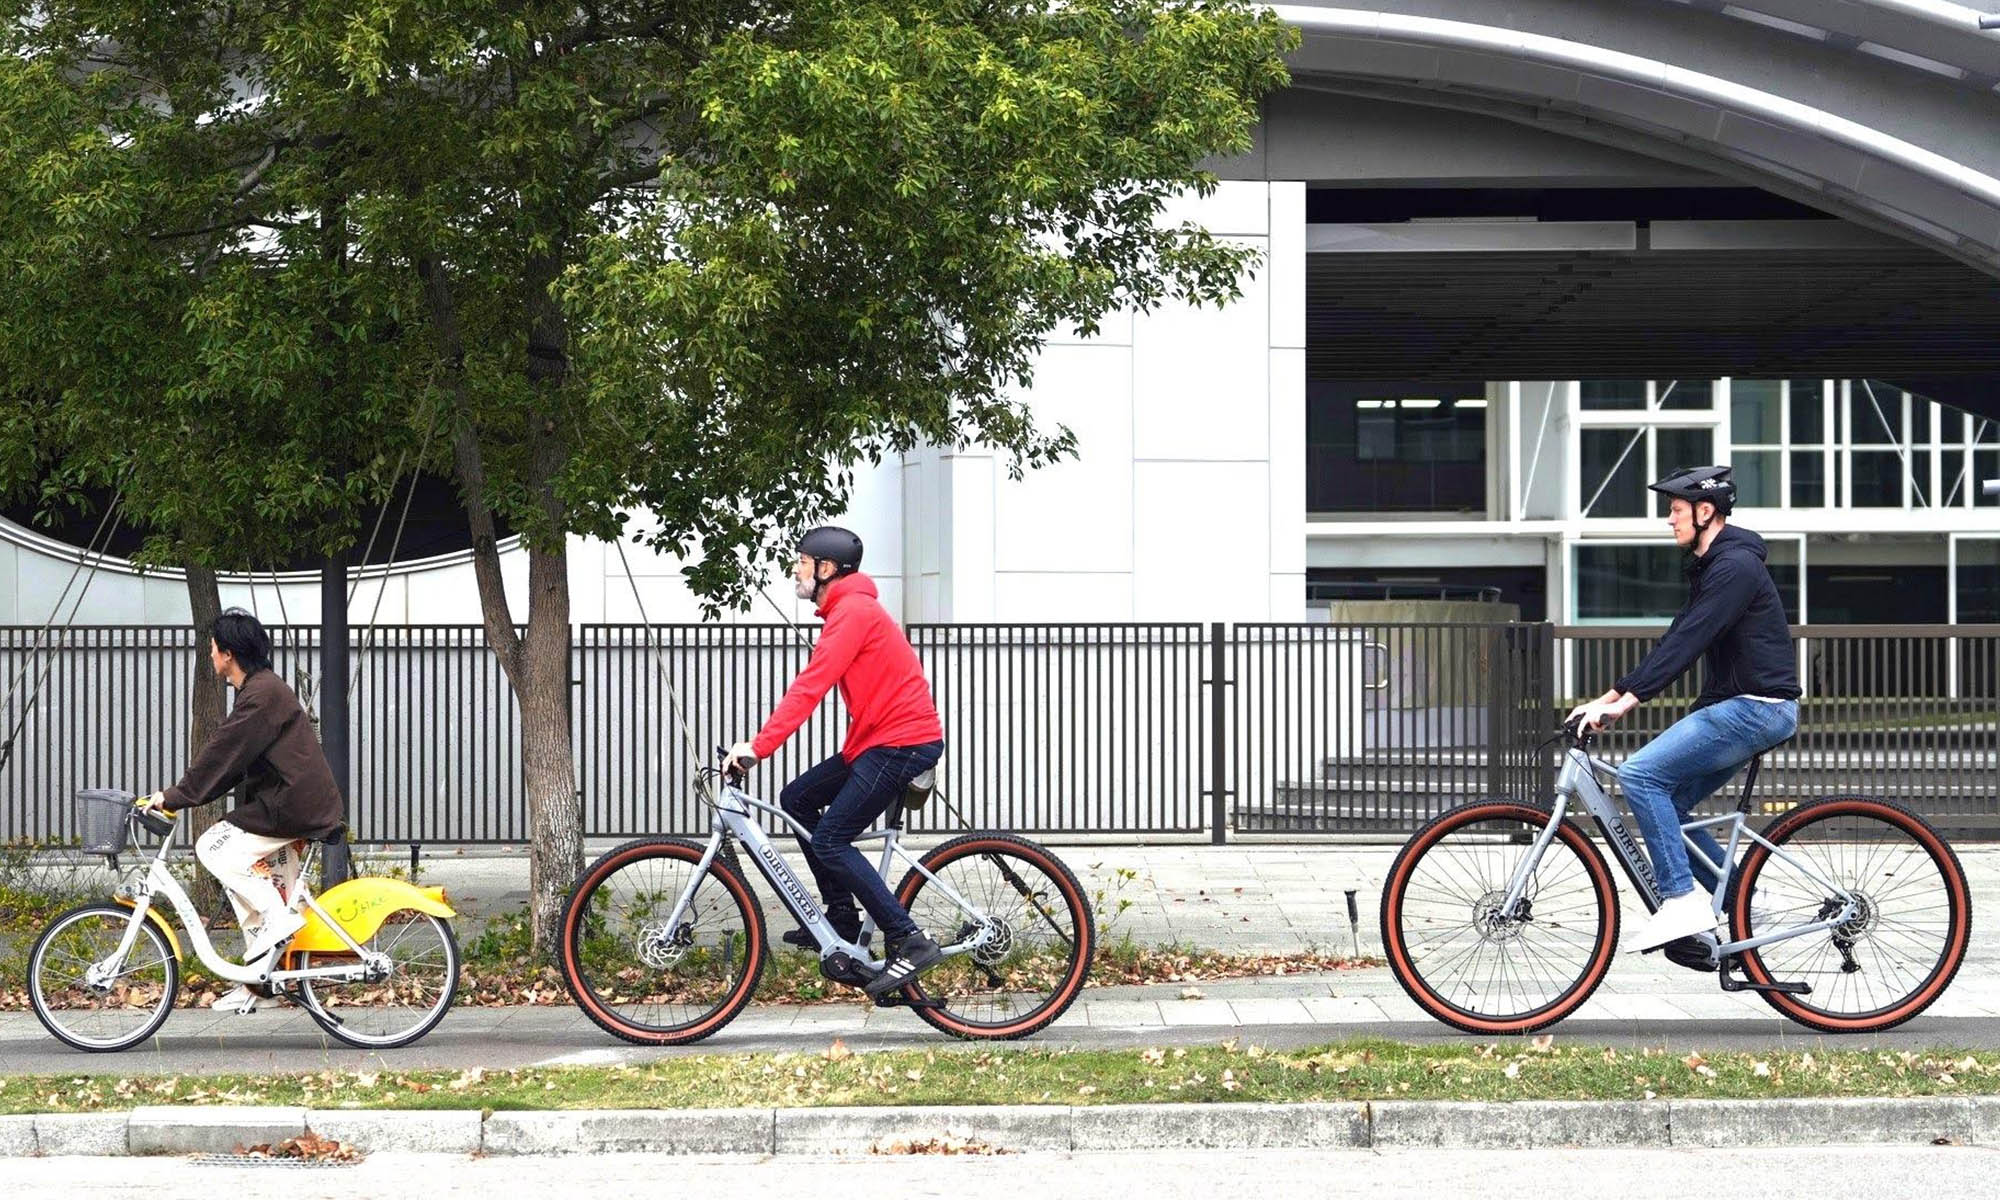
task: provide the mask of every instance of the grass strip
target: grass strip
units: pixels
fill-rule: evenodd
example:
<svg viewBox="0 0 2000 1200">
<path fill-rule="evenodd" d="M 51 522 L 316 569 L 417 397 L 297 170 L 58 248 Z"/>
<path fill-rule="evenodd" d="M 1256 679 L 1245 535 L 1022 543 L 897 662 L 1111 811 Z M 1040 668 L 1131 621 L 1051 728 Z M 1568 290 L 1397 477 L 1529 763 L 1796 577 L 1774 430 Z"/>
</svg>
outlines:
<svg viewBox="0 0 2000 1200">
<path fill-rule="evenodd" d="M 302 1105 L 319 1108 L 515 1110 L 1009 1104 L 1061 1104 L 1460 1100 L 1956 1096 L 2000 1092 L 2000 1052 L 1948 1050 L 1690 1054 L 1566 1043 L 1544 1038 L 1481 1044 L 1410 1045 L 1379 1039 L 1345 1040 L 1303 1050 L 1269 1051 L 1252 1044 L 1107 1050 L 973 1048 L 855 1053 L 837 1040 L 820 1052 L 681 1056 L 641 1065 L 449 1072 L 376 1070 L 187 1078 L 105 1075 L 22 1076 L 0 1080 L 0 1113 L 115 1111 L 148 1104 Z"/>
</svg>

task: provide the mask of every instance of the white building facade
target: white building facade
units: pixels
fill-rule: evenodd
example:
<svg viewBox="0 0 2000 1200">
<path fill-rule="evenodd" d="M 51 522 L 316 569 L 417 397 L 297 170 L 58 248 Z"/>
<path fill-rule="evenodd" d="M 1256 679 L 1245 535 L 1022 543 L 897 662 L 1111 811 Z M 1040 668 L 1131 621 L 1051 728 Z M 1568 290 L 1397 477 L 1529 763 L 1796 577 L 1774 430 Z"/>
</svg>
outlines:
<svg viewBox="0 0 2000 1200">
<path fill-rule="evenodd" d="M 909 622 L 1298 621 L 1324 617 L 1338 598 L 1493 598 L 1528 619 L 1581 624 L 1663 621 L 1680 596 L 1678 561 L 1645 483 L 1680 465 L 1732 463 L 1742 494 L 1737 520 L 1770 540 L 1772 571 L 1804 623 L 2000 621 L 2000 509 L 1976 484 L 2000 476 L 2000 425 L 1933 400 L 2000 415 L 2000 43 L 1951 6 L 1868 0 L 1839 5 L 1757 0 L 1721 6 L 1642 0 L 1407 0 L 1280 8 L 1304 33 L 1290 88 L 1268 99 L 1252 152 L 1216 166 L 1223 185 L 1174 211 L 1263 255 L 1237 304 L 1113 316 L 1095 339 L 1053 338 L 1025 397 L 1043 423 L 1075 430 L 1079 457 L 1015 482 L 992 453 L 921 450 L 860 473 L 848 511 L 889 609 Z M 572 613 L 581 623 L 699 619 L 675 564 L 628 545 L 638 600 L 615 547 L 579 540 L 571 546 Z M 361 572 L 349 613 L 355 624 L 474 624 L 479 613 L 469 563 L 452 555 Z M 0 521 L 0 624 L 37 625 L 55 615 L 78 552 L 14 522 Z M 189 619 L 182 580 L 105 562 L 72 614 L 78 623 L 173 624 Z M 305 575 L 226 580 L 224 600 L 294 624 L 318 621 L 318 581 Z M 790 614 L 801 610 L 779 579 L 769 593 Z M 732 620 L 774 620 L 762 603 Z"/>
<path fill-rule="evenodd" d="M 1221 310 L 1178 306 L 1109 318 L 1097 338 L 1054 338 L 1041 356 L 1029 401 L 1043 426 L 1066 425 L 1078 435 L 1077 458 L 1012 481 L 1005 458 L 980 448 L 918 451 L 861 471 L 845 518 L 867 545 L 866 564 L 891 612 L 913 622 L 1111 622 L 1177 620 L 1299 620 L 1305 614 L 1304 184 L 1228 180 L 1210 197 L 1184 200 L 1168 218 L 1189 219 L 1260 253 L 1262 265 L 1242 281 L 1243 298 Z M 105 559 L 57 612 L 79 552 L 13 521 L 0 521 L 0 624 L 38 625 L 54 615 L 82 624 L 177 624 L 190 619 L 184 583 L 175 571 L 140 575 L 120 559 Z M 700 620 L 700 606 L 680 582 L 680 565 L 629 542 L 624 549 L 579 537 L 570 546 L 572 614 L 580 624 L 638 621 L 684 622 Z M 468 558 L 462 554 L 356 573 L 350 621 L 365 624 L 478 624 L 479 604 Z M 308 574 L 227 577 L 222 598 L 276 622 L 318 622 L 319 580 Z M 807 615 L 782 578 L 765 591 L 789 615 Z M 511 548 L 502 557 L 512 587 L 525 583 L 525 556 Z M 760 602 L 732 619 L 756 622 L 779 619 Z"/>
</svg>

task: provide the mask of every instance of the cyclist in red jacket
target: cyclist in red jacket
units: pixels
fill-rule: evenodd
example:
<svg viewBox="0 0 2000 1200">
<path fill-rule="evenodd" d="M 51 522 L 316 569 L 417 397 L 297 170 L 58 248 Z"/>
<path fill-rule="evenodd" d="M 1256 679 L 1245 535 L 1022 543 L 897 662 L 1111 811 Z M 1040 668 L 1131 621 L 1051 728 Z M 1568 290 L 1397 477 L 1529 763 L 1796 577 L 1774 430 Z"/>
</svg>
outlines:
<svg viewBox="0 0 2000 1200">
<path fill-rule="evenodd" d="M 942 725 L 918 659 L 903 631 L 879 601 L 875 582 L 859 571 L 863 547 L 857 534 L 829 525 L 811 530 L 800 539 L 794 577 L 798 597 L 813 600 L 824 623 L 810 659 L 755 738 L 730 748 L 729 767 L 740 771 L 771 755 L 799 727 L 836 683 L 851 721 L 841 752 L 807 770 L 781 792 L 781 807 L 811 835 L 799 839 L 823 898 L 828 921 L 843 939 L 856 941 L 861 927 L 857 898 L 884 934 L 888 960 L 883 971 L 863 987 L 873 999 L 892 993 L 943 958 L 939 947 L 915 923 L 868 861 L 851 843 L 902 797 L 908 783 L 936 765 L 944 749 Z M 788 944 L 819 950 L 810 932 L 800 928 L 783 935 Z"/>
</svg>

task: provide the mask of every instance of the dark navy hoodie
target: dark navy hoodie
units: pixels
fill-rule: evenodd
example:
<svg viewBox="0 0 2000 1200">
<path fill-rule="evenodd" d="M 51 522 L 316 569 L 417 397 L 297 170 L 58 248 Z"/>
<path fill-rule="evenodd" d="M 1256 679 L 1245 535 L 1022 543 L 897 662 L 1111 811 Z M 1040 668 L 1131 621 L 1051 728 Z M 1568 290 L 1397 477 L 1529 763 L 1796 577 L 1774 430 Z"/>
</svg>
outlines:
<svg viewBox="0 0 2000 1200">
<path fill-rule="evenodd" d="M 1687 568 L 1690 590 L 1686 603 L 1655 647 L 1636 668 L 1614 683 L 1614 689 L 1648 700 L 1669 686 L 1705 653 L 1703 684 L 1694 709 L 1743 695 L 1792 700 L 1802 696 L 1795 654 L 1782 601 L 1766 565 L 1766 543 L 1756 533 L 1725 524 L 1704 555 L 1692 558 Z"/>
</svg>

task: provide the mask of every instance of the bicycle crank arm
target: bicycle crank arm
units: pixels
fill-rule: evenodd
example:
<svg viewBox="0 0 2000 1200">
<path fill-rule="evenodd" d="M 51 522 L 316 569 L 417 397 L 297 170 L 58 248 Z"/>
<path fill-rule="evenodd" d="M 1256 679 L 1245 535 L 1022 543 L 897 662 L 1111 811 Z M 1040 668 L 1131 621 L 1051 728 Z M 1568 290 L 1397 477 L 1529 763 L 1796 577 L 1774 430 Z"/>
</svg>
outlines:
<svg viewBox="0 0 2000 1200">
<path fill-rule="evenodd" d="M 882 1008 L 905 1007 L 916 1009 L 942 1010 L 945 1006 L 942 1000 L 927 997 L 920 1000 L 910 998 L 899 990 L 898 992 L 884 995 L 875 999 L 875 1006 Z"/>
<path fill-rule="evenodd" d="M 1809 995 L 1812 990 L 1811 985 L 1803 981 L 1775 981 L 1766 985 L 1737 977 L 1733 972 L 1741 963 L 1732 955 L 1719 974 L 1721 989 L 1727 992 L 1741 992 L 1745 991 L 1772 992 L 1793 995 Z"/>
</svg>

